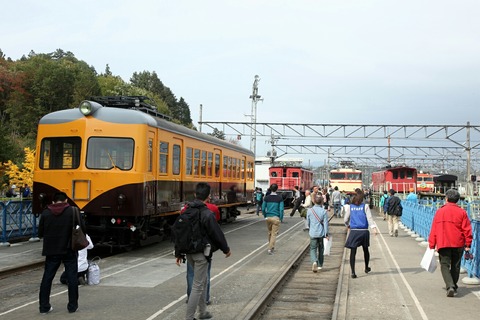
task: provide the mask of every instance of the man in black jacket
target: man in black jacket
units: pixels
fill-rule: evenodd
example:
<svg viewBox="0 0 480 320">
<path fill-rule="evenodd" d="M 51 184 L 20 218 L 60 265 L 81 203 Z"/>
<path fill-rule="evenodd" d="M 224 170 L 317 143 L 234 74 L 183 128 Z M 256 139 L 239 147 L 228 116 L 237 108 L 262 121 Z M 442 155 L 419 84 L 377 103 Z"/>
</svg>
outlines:
<svg viewBox="0 0 480 320">
<path fill-rule="evenodd" d="M 395 194 L 396 193 L 394 189 L 389 189 L 390 197 L 384 201 L 387 202 L 386 206 L 386 210 L 388 222 L 389 235 L 392 237 L 394 236 L 397 237 L 398 235 L 398 223 L 400 219 L 401 211 L 402 210 L 401 201 Z"/>
<path fill-rule="evenodd" d="M 49 205 L 42 213 L 40 219 L 38 233 L 39 237 L 43 239 L 43 246 L 42 255 L 46 256 L 45 261 L 44 273 L 41 281 L 39 297 L 39 307 L 41 315 L 51 312 L 53 308 L 50 303 L 50 297 L 52 282 L 60 265 L 63 261 L 68 284 L 68 301 L 67 308 L 70 314 L 74 312 L 78 309 L 78 283 L 77 272 L 78 268 L 77 261 L 77 252 L 72 250 L 71 245 L 72 233 L 75 210 L 67 203 L 68 199 L 64 192 L 56 192 L 53 198 L 53 204 Z M 85 233 L 85 227 L 83 222 L 75 217 L 76 224 L 80 226 Z"/>
<path fill-rule="evenodd" d="M 195 194 L 196 199 L 188 204 L 188 206 L 194 208 L 196 207 L 200 209 L 200 223 L 205 235 L 205 243 L 210 245 L 210 252 L 187 253 L 186 256 L 189 264 L 193 266 L 194 274 L 193 285 L 187 306 L 186 319 L 189 320 L 193 319 L 197 308 L 199 309 L 199 319 L 209 319 L 213 317 L 206 309 L 206 286 L 207 278 L 208 260 L 211 259 L 213 252 L 219 249 L 225 254 L 225 257 L 229 257 L 231 252 L 224 235 L 219 225 L 216 220 L 215 215 L 211 211 L 207 214 L 201 213 L 207 210 L 205 203 L 210 198 L 210 186 L 206 183 L 198 183 L 196 187 Z M 179 267 L 182 260 L 180 253 L 176 252 L 176 262 Z"/>
</svg>

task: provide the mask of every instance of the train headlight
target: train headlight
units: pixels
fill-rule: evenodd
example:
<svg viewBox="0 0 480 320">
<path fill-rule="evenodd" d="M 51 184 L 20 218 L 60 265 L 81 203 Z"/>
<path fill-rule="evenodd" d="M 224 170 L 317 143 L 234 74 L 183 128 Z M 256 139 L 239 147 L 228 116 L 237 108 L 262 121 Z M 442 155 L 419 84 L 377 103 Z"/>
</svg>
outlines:
<svg viewBox="0 0 480 320">
<path fill-rule="evenodd" d="M 119 194 L 117 198 L 118 205 L 122 205 L 125 204 L 125 203 L 127 199 L 127 197 L 123 194 Z"/>
<path fill-rule="evenodd" d="M 80 112 L 85 116 L 90 115 L 91 115 L 97 111 L 98 109 L 102 107 L 101 105 L 95 102 L 84 100 L 86 101 L 82 101 L 79 107 Z"/>
</svg>

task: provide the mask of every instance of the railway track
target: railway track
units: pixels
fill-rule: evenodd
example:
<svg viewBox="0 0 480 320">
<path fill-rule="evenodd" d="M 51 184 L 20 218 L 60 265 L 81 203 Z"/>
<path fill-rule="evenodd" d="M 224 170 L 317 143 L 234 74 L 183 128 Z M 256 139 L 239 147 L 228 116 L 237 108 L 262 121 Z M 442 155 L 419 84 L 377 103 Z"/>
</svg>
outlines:
<svg viewBox="0 0 480 320">
<path fill-rule="evenodd" d="M 291 268 L 284 274 L 282 278 L 272 285 L 268 292 L 253 311 L 245 318 L 266 320 L 273 319 L 335 319 L 338 311 L 338 301 L 341 291 L 342 282 L 338 280 L 341 278 L 342 262 L 344 259 L 344 246 L 346 235 L 346 230 L 343 224 L 338 224 L 335 220 L 330 226 L 330 232 L 333 237 L 333 243 L 330 256 L 325 256 L 323 269 L 316 273 L 312 272 L 312 265 L 310 261 L 309 250 L 309 245 L 293 259 Z"/>
</svg>

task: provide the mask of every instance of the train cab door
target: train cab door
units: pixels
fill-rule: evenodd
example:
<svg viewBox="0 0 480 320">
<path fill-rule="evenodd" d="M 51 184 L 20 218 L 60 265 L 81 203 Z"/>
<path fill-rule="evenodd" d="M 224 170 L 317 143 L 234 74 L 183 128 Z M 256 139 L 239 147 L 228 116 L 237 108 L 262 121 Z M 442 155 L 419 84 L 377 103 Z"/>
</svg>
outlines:
<svg viewBox="0 0 480 320">
<path fill-rule="evenodd" d="M 183 160 L 185 156 L 184 149 L 184 143 L 183 139 L 176 137 L 172 138 L 172 148 L 171 167 L 171 171 L 173 183 L 172 190 L 168 190 L 171 192 L 171 201 L 174 206 L 178 206 L 179 209 L 185 200 L 183 196 L 184 189 L 183 182 L 185 179 L 185 170 L 183 169 L 185 164 Z"/>
<path fill-rule="evenodd" d="M 151 215 L 156 213 L 157 202 L 156 199 L 156 184 L 157 160 L 156 162 L 157 154 L 157 147 L 156 136 L 155 131 L 149 130 L 147 134 L 147 150 L 145 179 L 144 183 L 145 187 L 145 210 L 147 215 Z"/>
<path fill-rule="evenodd" d="M 295 186 L 300 186 L 301 171 L 300 168 L 287 168 L 286 171 L 286 185 L 283 187 L 286 187 L 286 189 L 290 189 L 293 190 Z"/>
</svg>

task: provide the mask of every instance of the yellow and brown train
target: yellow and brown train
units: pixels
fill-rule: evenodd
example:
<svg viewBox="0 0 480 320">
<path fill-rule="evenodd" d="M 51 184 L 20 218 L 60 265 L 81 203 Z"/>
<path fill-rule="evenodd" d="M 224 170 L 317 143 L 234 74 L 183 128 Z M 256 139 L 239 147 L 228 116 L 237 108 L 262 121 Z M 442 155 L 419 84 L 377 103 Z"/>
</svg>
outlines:
<svg viewBox="0 0 480 320">
<path fill-rule="evenodd" d="M 254 157 L 251 151 L 220 139 L 187 128 L 169 121 L 146 102 L 148 98 L 137 96 L 122 97 L 93 97 L 88 101 L 82 102 L 79 108 L 63 110 L 48 114 L 39 121 L 34 176 L 34 191 L 33 212 L 39 214 L 47 204 L 51 203 L 53 194 L 59 190 L 69 195 L 69 202 L 79 207 L 86 220 L 87 231 L 95 243 L 116 246 L 127 246 L 138 245 L 162 238 L 185 202 L 193 199 L 195 186 L 199 182 L 207 182 L 212 186 L 211 199 L 221 208 L 221 220 L 235 219 L 236 211 L 231 207 L 245 203 L 252 198 L 254 186 Z"/>
</svg>

